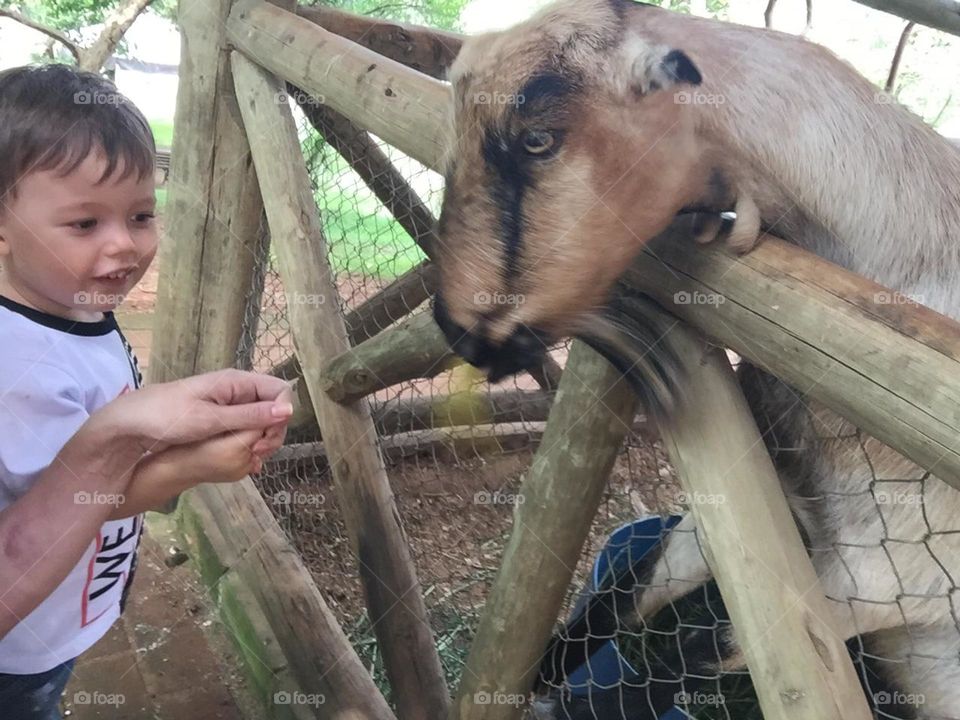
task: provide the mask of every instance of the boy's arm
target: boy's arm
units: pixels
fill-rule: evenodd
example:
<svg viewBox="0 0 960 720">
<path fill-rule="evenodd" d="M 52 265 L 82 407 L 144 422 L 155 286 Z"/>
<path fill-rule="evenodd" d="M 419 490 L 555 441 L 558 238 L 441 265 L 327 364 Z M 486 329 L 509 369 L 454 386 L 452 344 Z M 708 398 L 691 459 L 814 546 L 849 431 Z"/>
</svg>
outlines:
<svg viewBox="0 0 960 720">
<path fill-rule="evenodd" d="M 77 502 L 83 492 L 89 497 L 99 494 L 123 494 L 143 450 L 140 445 L 125 439 L 121 428 L 108 423 L 90 421 L 81 427 L 23 496 L 0 512 L 0 637 L 4 636 L 57 587 L 81 558 L 112 509 L 109 504 Z"/>
<path fill-rule="evenodd" d="M 145 511 L 158 509 L 169 499 L 195 486 L 199 481 L 172 459 L 181 454 L 178 448 L 148 455 L 140 460 L 124 493 L 120 497 L 123 501 L 114 507 L 107 518 L 113 520 L 127 518 Z"/>
</svg>

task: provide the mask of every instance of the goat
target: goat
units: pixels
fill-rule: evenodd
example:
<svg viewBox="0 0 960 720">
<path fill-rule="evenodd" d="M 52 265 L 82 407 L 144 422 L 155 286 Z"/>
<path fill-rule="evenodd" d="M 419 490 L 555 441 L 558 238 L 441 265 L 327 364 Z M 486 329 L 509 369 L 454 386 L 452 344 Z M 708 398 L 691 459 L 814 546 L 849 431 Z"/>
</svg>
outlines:
<svg viewBox="0 0 960 720">
<path fill-rule="evenodd" d="M 454 101 L 445 171 L 446 191 L 439 223 L 439 289 L 434 302 L 435 317 L 455 351 L 496 379 L 539 362 L 547 345 L 566 335 L 588 336 L 607 315 L 617 278 L 643 246 L 683 212 L 712 217 L 736 208 L 742 227 L 732 236 L 742 251 L 767 231 L 960 320 L 960 151 L 822 47 L 786 34 L 692 17 L 624 0 L 560 0 L 514 28 L 468 38 L 450 70 Z M 848 639 L 858 638 L 868 652 L 891 659 L 882 669 L 887 682 L 912 694 L 918 718 L 960 718 L 960 623 L 952 606 L 960 566 L 960 495 L 933 476 L 826 409 L 756 368 L 744 364 L 738 374 L 820 578 Z M 639 571 L 642 587 L 614 608 L 605 603 L 555 637 L 544 661 L 543 676 L 561 677 L 585 659 L 598 639 L 586 636 L 592 628 L 616 628 L 622 616 L 645 619 L 710 579 L 689 516 Z M 702 673 L 743 667 L 735 637 L 725 635 L 719 657 L 686 638 Z M 673 698 L 651 697 L 649 688 L 624 705 L 630 719 L 656 718 Z M 563 706 L 572 718 L 594 717 L 588 704 Z M 902 492 L 916 502 L 882 502 Z"/>
</svg>

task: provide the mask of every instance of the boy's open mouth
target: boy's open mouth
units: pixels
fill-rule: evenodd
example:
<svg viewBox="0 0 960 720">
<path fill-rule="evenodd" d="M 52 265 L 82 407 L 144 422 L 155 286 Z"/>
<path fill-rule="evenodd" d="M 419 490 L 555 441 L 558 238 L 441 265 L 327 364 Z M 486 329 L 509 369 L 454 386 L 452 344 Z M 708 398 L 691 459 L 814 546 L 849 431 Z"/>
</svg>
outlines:
<svg viewBox="0 0 960 720">
<path fill-rule="evenodd" d="M 136 268 L 135 266 L 111 272 L 105 275 L 95 277 L 94 279 L 98 281 L 109 282 L 117 282 L 125 280 L 133 273 Z"/>
</svg>

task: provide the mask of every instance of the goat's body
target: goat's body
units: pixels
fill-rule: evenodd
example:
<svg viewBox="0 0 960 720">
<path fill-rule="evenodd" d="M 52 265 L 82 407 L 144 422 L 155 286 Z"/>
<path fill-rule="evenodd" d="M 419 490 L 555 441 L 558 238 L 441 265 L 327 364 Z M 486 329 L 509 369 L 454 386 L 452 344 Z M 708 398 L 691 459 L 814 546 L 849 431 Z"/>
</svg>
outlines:
<svg viewBox="0 0 960 720">
<path fill-rule="evenodd" d="M 960 320 L 960 151 L 910 112 L 887 100 L 854 70 L 824 49 L 795 37 L 643 8 L 625 15 L 635 32 L 650 43 L 682 48 L 704 73 L 698 92 L 712 101 L 697 107 L 697 133 L 712 160 L 719 183 L 695 204 L 725 211 L 744 195 L 756 202 L 764 229 L 950 316 Z M 917 718 L 960 718 L 960 624 L 954 603 L 960 564 L 960 493 L 816 403 L 753 367 L 741 371 L 744 389 L 774 460 L 826 595 L 833 600 L 847 639 L 860 635 L 867 652 L 889 660 L 881 665 L 884 676 L 914 704 Z M 696 542 L 682 528 L 667 541 L 662 555 L 645 569 L 645 587 L 636 594 L 635 609 L 644 618 L 711 577 Z M 729 637 L 731 651 L 718 663 L 728 669 L 742 666 L 742 658 Z M 628 718 L 651 717 L 649 703 L 638 703 Z M 570 717 L 594 717 L 583 706 Z"/>
</svg>

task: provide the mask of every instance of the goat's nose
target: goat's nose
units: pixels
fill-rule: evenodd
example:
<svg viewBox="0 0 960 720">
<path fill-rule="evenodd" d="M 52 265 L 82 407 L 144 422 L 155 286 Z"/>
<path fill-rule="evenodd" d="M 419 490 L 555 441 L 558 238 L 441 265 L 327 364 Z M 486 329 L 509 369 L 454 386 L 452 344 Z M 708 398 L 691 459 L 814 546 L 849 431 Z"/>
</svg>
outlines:
<svg viewBox="0 0 960 720">
<path fill-rule="evenodd" d="M 433 309 L 435 321 L 453 350 L 471 364 L 480 367 L 488 363 L 494 348 L 485 340 L 452 320 L 442 298 L 439 293 L 435 295 Z"/>
<path fill-rule="evenodd" d="M 470 331 L 456 323 L 449 315 L 441 296 L 437 294 L 434 299 L 434 318 L 453 350 L 473 366 L 488 369 L 488 379 L 494 382 L 525 369 L 542 364 L 549 341 L 544 334 L 524 326 L 518 326 L 502 343 L 495 345 L 478 333 Z"/>
</svg>

